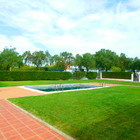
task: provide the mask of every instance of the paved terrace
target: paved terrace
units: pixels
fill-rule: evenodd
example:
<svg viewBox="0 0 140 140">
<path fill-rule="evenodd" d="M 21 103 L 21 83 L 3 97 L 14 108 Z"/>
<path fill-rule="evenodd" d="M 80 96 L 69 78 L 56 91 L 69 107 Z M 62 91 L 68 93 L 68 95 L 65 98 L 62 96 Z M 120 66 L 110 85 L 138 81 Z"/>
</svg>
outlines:
<svg viewBox="0 0 140 140">
<path fill-rule="evenodd" d="M 41 93 L 34 92 L 24 89 L 17 87 L 1 87 L 0 90 L 0 140 L 65 140 L 70 138 L 65 138 L 48 127 L 44 124 L 39 121 L 20 109 L 21 108 L 18 108 L 6 100 L 4 99 L 16 97 L 31 96 L 41 95 Z"/>
<path fill-rule="evenodd" d="M 18 108 L 6 100 L 5 99 L 9 98 L 18 97 L 29 96 L 33 96 L 42 95 L 42 93 L 35 92 L 17 87 L 1 87 L 0 90 L 0 140 L 60 140 L 73 139 L 70 137 L 64 138 L 64 137 L 50 129 L 50 128 L 40 122 L 39 121 L 20 109 L 21 108 Z M 100 85 L 101 87 L 101 83 L 89 83 L 87 84 Z M 104 86 L 118 86 L 116 85 L 104 84 L 106 85 Z"/>
</svg>

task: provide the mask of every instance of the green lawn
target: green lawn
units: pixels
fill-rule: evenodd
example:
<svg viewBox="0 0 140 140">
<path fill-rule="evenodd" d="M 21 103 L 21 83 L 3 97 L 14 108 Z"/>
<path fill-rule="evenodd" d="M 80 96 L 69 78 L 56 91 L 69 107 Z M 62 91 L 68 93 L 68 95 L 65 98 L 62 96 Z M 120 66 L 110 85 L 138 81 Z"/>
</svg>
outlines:
<svg viewBox="0 0 140 140">
<path fill-rule="evenodd" d="M 82 91 L 77 91 L 53 94 L 40 96 L 26 97 L 10 99 L 9 100 L 35 115 L 54 126 L 64 132 L 79 140 L 121 140 L 125 139 L 130 140 L 138 140 L 140 137 L 140 87 L 119 87 L 112 87 Z"/>
<path fill-rule="evenodd" d="M 56 84 L 62 84 L 77 83 L 83 83 L 88 82 L 92 82 L 95 80 L 37 80 L 35 81 L 0 81 L 0 87 L 4 87 L 15 86 L 21 86 L 36 85 L 41 85 Z"/>
<path fill-rule="evenodd" d="M 121 81 L 105 80 L 101 80 L 95 79 L 97 80 L 47 80 L 31 81 L 0 81 L 0 87 L 4 87 L 15 86 L 20 86 L 35 85 L 41 85 L 56 84 L 62 84 L 77 83 L 81 83 L 96 82 L 100 82 L 98 83 L 102 82 L 111 84 L 115 84 L 128 85 L 136 86 L 140 86 L 140 83 L 136 82 L 129 82 Z"/>
</svg>

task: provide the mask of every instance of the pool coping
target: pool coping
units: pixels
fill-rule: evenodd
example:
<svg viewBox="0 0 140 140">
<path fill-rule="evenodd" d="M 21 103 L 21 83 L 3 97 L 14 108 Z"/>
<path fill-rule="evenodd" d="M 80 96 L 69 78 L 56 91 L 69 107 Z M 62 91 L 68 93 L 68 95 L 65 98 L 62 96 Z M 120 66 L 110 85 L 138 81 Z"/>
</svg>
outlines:
<svg viewBox="0 0 140 140">
<path fill-rule="evenodd" d="M 56 91 L 48 92 L 35 89 L 30 88 L 30 86 L 28 89 L 28 86 L 17 86 L 20 88 L 28 90 L 35 92 L 36 92 L 47 95 L 48 94 L 60 93 L 65 92 L 78 91 L 88 90 L 97 89 L 108 87 L 111 87 L 109 86 L 101 86 L 89 88 L 81 89 L 67 90 Z M 54 84 L 49 84 L 51 85 L 32 85 L 35 86 L 54 86 Z M 87 83 L 81 83 L 84 84 L 89 84 Z M 70 84 L 64 84 L 67 85 L 72 85 Z M 80 83 L 75 83 L 78 84 L 82 84 Z M 55 84 L 58 85 L 60 84 Z M 90 83 L 89 85 L 91 85 Z M 97 86 L 97 85 L 96 84 L 96 86 Z"/>
</svg>

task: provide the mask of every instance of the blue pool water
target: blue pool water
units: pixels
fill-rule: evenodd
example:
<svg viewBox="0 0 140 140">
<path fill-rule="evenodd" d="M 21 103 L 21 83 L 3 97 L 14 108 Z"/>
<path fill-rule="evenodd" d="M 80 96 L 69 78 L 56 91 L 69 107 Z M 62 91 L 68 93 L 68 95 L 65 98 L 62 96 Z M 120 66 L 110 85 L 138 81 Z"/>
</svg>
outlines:
<svg viewBox="0 0 140 140">
<path fill-rule="evenodd" d="M 33 86 L 27 86 L 25 87 L 29 88 L 42 91 L 49 92 L 54 92 L 57 91 L 55 92 L 60 91 L 73 90 L 88 89 L 100 87 L 100 86 L 91 85 L 87 84 L 58 84 L 54 85 L 47 85 Z"/>
</svg>

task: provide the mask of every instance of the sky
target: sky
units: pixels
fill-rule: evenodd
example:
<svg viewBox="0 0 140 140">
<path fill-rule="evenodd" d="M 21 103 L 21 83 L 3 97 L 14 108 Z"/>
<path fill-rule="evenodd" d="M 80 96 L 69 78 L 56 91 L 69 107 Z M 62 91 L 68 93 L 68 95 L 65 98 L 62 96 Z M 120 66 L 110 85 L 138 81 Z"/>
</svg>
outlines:
<svg viewBox="0 0 140 140">
<path fill-rule="evenodd" d="M 108 49 L 115 52 L 119 55 L 121 53 L 125 53 L 129 57 L 140 57 L 140 0 L 0 0 L 0 51 L 2 51 L 5 46 L 9 47 L 10 46 L 15 47 L 17 51 L 21 54 L 29 49 L 32 52 L 41 50 L 45 51 L 47 50 L 51 55 L 58 54 L 65 51 L 70 52 L 74 54 L 82 54 L 88 52 L 94 54 L 98 51 L 102 49 Z"/>
</svg>

